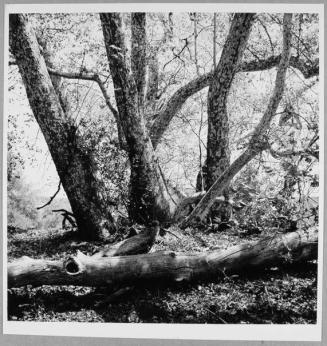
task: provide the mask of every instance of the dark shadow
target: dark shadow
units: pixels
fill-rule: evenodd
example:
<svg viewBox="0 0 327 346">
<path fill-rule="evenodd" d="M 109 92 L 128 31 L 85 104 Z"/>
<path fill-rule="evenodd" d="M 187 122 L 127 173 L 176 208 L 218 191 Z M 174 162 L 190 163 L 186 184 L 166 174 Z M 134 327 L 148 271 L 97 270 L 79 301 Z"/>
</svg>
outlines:
<svg viewBox="0 0 327 346">
<path fill-rule="evenodd" d="M 209 281 L 170 283 L 157 281 L 152 283 L 143 281 L 126 293 L 111 301 L 110 296 L 119 289 L 98 288 L 94 289 L 77 286 L 44 286 L 32 289 L 31 287 L 9 290 L 8 299 L 8 311 L 9 319 L 24 319 L 24 314 L 28 313 L 38 319 L 38 312 L 41 308 L 47 316 L 53 316 L 61 313 L 65 316 L 72 312 L 91 311 L 105 322 L 182 323 L 212 323 L 216 324 L 249 323 L 261 324 L 272 323 L 280 324 L 291 323 L 316 323 L 316 310 L 314 305 L 316 300 L 316 272 L 317 266 L 314 262 L 277 269 L 257 271 L 248 275 L 244 274 L 223 277 L 214 281 Z M 287 303 L 293 303 L 283 305 L 283 301 Z M 306 304 L 312 301 L 312 305 Z"/>
</svg>

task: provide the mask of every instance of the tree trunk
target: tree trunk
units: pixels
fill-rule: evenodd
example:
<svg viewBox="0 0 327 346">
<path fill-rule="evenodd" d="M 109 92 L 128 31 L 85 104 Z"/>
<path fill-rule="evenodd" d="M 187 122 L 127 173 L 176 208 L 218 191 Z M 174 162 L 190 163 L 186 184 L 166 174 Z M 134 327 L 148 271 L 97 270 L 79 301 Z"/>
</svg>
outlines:
<svg viewBox="0 0 327 346">
<path fill-rule="evenodd" d="M 197 219 L 203 220 L 207 215 L 211 207 L 214 203 L 217 197 L 221 195 L 225 189 L 238 172 L 258 154 L 262 151 L 268 148 L 267 135 L 267 131 L 276 112 L 283 95 L 285 84 L 286 74 L 289 64 L 291 49 L 291 44 L 292 14 L 285 14 L 284 17 L 283 40 L 283 50 L 281 59 L 278 68 L 275 81 L 274 89 L 267 106 L 266 110 L 257 126 L 254 130 L 247 149 L 223 172 L 210 188 L 189 216 L 181 222 L 180 227 L 184 228 L 199 220 Z"/>
<path fill-rule="evenodd" d="M 205 166 L 205 179 L 204 184 L 206 192 L 222 173 L 229 167 L 230 163 L 229 134 L 229 118 L 227 112 L 227 101 L 230 88 L 247 43 L 254 17 L 253 13 L 244 14 L 240 13 L 234 15 L 230 30 L 223 49 L 219 62 L 213 73 L 213 77 L 209 86 L 208 97 L 208 125 L 207 148 L 207 156 Z M 211 217 L 218 217 L 223 221 L 228 221 L 231 212 L 230 206 L 226 205 L 222 208 L 215 204 L 211 207 Z M 223 191 L 226 200 L 228 200 L 228 184 Z"/>
<path fill-rule="evenodd" d="M 146 64 L 147 66 L 146 57 L 146 13 L 131 13 L 131 25 L 132 29 L 131 38 L 131 69 L 134 76 L 135 81 L 138 95 L 138 102 L 139 110 L 143 111 L 144 102 L 145 98 L 146 76 Z"/>
<path fill-rule="evenodd" d="M 285 263 L 291 263 L 309 260 L 317 258 L 318 238 L 318 229 L 314 229 L 307 231 L 290 233 L 232 247 L 226 250 L 191 255 L 187 254 L 171 252 L 159 252 L 150 254 L 118 257 L 90 257 L 78 252 L 77 256 L 71 257 L 64 261 L 53 261 L 41 259 L 36 260 L 28 257 L 23 257 L 8 264 L 8 288 L 29 285 L 37 286 L 44 285 L 72 285 L 95 286 L 127 285 L 155 281 L 171 282 L 182 281 L 191 281 L 201 279 L 209 279 L 216 280 L 220 277 L 234 273 L 252 272 L 258 268 L 274 266 Z"/>
<path fill-rule="evenodd" d="M 144 54 L 142 53 L 145 48 L 145 32 L 139 27 L 145 24 L 145 14 L 137 14 L 136 18 L 133 22 L 138 28 L 132 28 L 132 31 L 143 32 L 138 43 L 131 46 L 138 50 L 131 53 L 134 58 L 133 64 L 132 77 L 125 61 L 125 52 L 126 52 L 124 35 L 122 29 L 122 20 L 119 13 L 101 13 L 100 16 L 109 64 L 115 90 L 115 96 L 120 119 L 128 147 L 128 151 L 131 167 L 129 203 L 129 216 L 135 222 L 147 224 L 153 220 L 158 220 L 162 222 L 169 221 L 172 217 L 175 205 L 171 199 L 161 173 L 153 147 L 149 136 L 147 132 L 145 120 L 143 112 L 143 107 L 138 106 L 144 101 L 144 80 L 145 76 L 141 72 L 146 70 L 142 67 L 145 62 L 143 58 Z"/>
<path fill-rule="evenodd" d="M 65 111 L 60 95 L 56 91 L 48 73 L 44 59 L 41 55 L 36 36 L 27 19 L 26 15 L 18 14 L 10 14 L 10 47 L 20 71 L 26 91 L 30 106 L 43 134 L 59 176 L 70 203 L 81 237 L 87 239 L 93 239 L 101 237 L 114 228 L 113 219 L 99 193 L 98 182 L 95 176 L 92 154 L 83 147 L 77 131 L 77 127 Z"/>
<path fill-rule="evenodd" d="M 239 62 L 243 54 L 250 32 L 253 21 L 254 15 L 250 13 L 246 14 L 235 14 L 218 64 L 213 73 L 213 77 L 209 86 L 208 97 L 208 130 L 207 149 L 206 172 L 205 190 L 208 190 L 220 175 L 229 167 L 230 161 L 229 138 L 229 121 L 227 111 L 227 99 L 233 79 L 236 73 Z"/>
</svg>

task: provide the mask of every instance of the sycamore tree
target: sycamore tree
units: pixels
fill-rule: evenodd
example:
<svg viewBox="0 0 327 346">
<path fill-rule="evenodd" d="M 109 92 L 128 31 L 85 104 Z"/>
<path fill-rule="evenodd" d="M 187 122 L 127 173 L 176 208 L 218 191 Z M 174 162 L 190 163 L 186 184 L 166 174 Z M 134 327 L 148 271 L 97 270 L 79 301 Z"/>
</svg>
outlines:
<svg viewBox="0 0 327 346">
<path fill-rule="evenodd" d="M 100 164 L 97 150 L 104 137 L 126 161 L 125 172 L 129 172 L 127 206 L 130 221 L 147 225 L 154 220 L 165 223 L 181 220 L 180 226 L 185 227 L 205 218 L 219 196 L 224 195 L 228 200 L 229 186 L 235 175 L 260 153 L 271 150 L 270 127 L 282 102 L 286 110 L 293 106 L 290 102 L 283 101 L 287 72 L 291 69 L 300 74 L 302 80 L 311 79 L 319 74 L 317 43 L 310 24 L 318 22 L 314 15 L 271 15 L 244 13 L 218 17 L 211 14 L 186 14 L 192 31 L 181 39 L 176 38 L 176 21 L 173 13 L 129 13 L 78 14 L 72 18 L 64 14 L 38 16 L 21 14 L 10 14 L 10 43 L 11 63 L 18 66 L 32 112 L 43 134 L 63 187 L 67 195 L 81 237 L 88 239 L 104 237 L 117 227 L 112 213 L 114 206 L 104 193 L 108 187 L 103 175 L 99 174 L 99 164 L 105 172 L 105 156 Z M 161 167 L 159 151 L 171 129 L 173 121 L 182 114 L 188 104 L 197 94 L 201 94 L 201 106 L 207 113 L 205 157 L 198 166 L 202 193 L 189 197 L 174 187 Z M 231 90 L 242 83 L 241 74 L 277 69 L 270 96 L 249 135 L 243 150 L 231 164 L 230 124 Z M 97 84 L 105 107 L 106 124 L 98 136 L 86 132 L 88 126 L 76 121 L 81 97 L 66 80 Z M 91 26 L 80 31 L 73 37 L 85 45 L 80 64 L 74 64 L 77 53 L 68 46 L 60 50 L 60 39 L 71 34 L 75 26 L 90 22 Z M 210 49 L 199 49 L 201 33 L 208 26 L 210 31 Z M 53 22 L 58 24 L 50 29 L 60 36 L 50 43 L 47 29 Z M 198 203 L 190 215 L 184 213 L 190 203 Z M 98 61 L 95 65 L 88 66 L 88 61 Z M 92 30 L 98 34 L 95 39 L 92 35 Z M 295 111 L 289 116 L 294 118 Z"/>
</svg>

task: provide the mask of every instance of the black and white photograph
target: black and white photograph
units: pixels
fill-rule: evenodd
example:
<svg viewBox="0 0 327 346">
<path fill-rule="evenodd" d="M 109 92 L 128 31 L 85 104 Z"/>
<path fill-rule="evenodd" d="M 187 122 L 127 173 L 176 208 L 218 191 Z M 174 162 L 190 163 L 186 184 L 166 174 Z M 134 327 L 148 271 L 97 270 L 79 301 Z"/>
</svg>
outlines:
<svg viewBox="0 0 327 346">
<path fill-rule="evenodd" d="M 267 339 L 284 340 L 277 328 L 282 326 L 286 340 L 319 340 L 321 332 L 323 138 L 322 5 L 276 5 L 272 6 L 205 4 L 133 4 L 7 5 L 5 16 L 4 211 L 4 235 L 5 291 L 4 322 L 7 333 L 47 334 L 44 328 L 53 328 L 51 334 L 101 336 L 100 328 L 106 328 L 103 336 L 127 336 L 129 326 L 133 337 L 180 337 L 199 339 L 240 338 L 238 327 L 250 327 L 247 339 L 265 339 L 264 332 L 271 331 Z M 287 325 L 300 328 L 288 332 Z"/>
</svg>

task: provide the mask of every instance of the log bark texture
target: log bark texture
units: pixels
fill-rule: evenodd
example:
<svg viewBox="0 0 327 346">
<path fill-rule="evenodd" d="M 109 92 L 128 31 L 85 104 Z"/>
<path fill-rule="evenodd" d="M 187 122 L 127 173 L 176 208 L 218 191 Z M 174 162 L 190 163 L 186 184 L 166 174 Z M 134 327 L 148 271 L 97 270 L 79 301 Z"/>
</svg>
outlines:
<svg viewBox="0 0 327 346">
<path fill-rule="evenodd" d="M 222 276 L 246 271 L 250 272 L 258 268 L 273 266 L 283 263 L 291 263 L 309 260 L 317 258 L 318 238 L 318 229 L 313 229 L 306 231 L 300 231 L 263 239 L 255 242 L 234 246 L 229 249 L 197 254 L 189 254 L 170 252 L 162 252 L 140 255 L 109 257 L 92 257 L 86 256 L 80 252 L 75 256 L 63 261 L 53 261 L 23 257 L 8 264 L 8 288 L 29 285 L 37 286 L 44 285 L 73 285 L 96 286 L 109 286 L 114 285 L 127 286 L 133 284 L 155 281 L 171 282 L 199 280 L 198 279 L 215 280 Z"/>
</svg>

